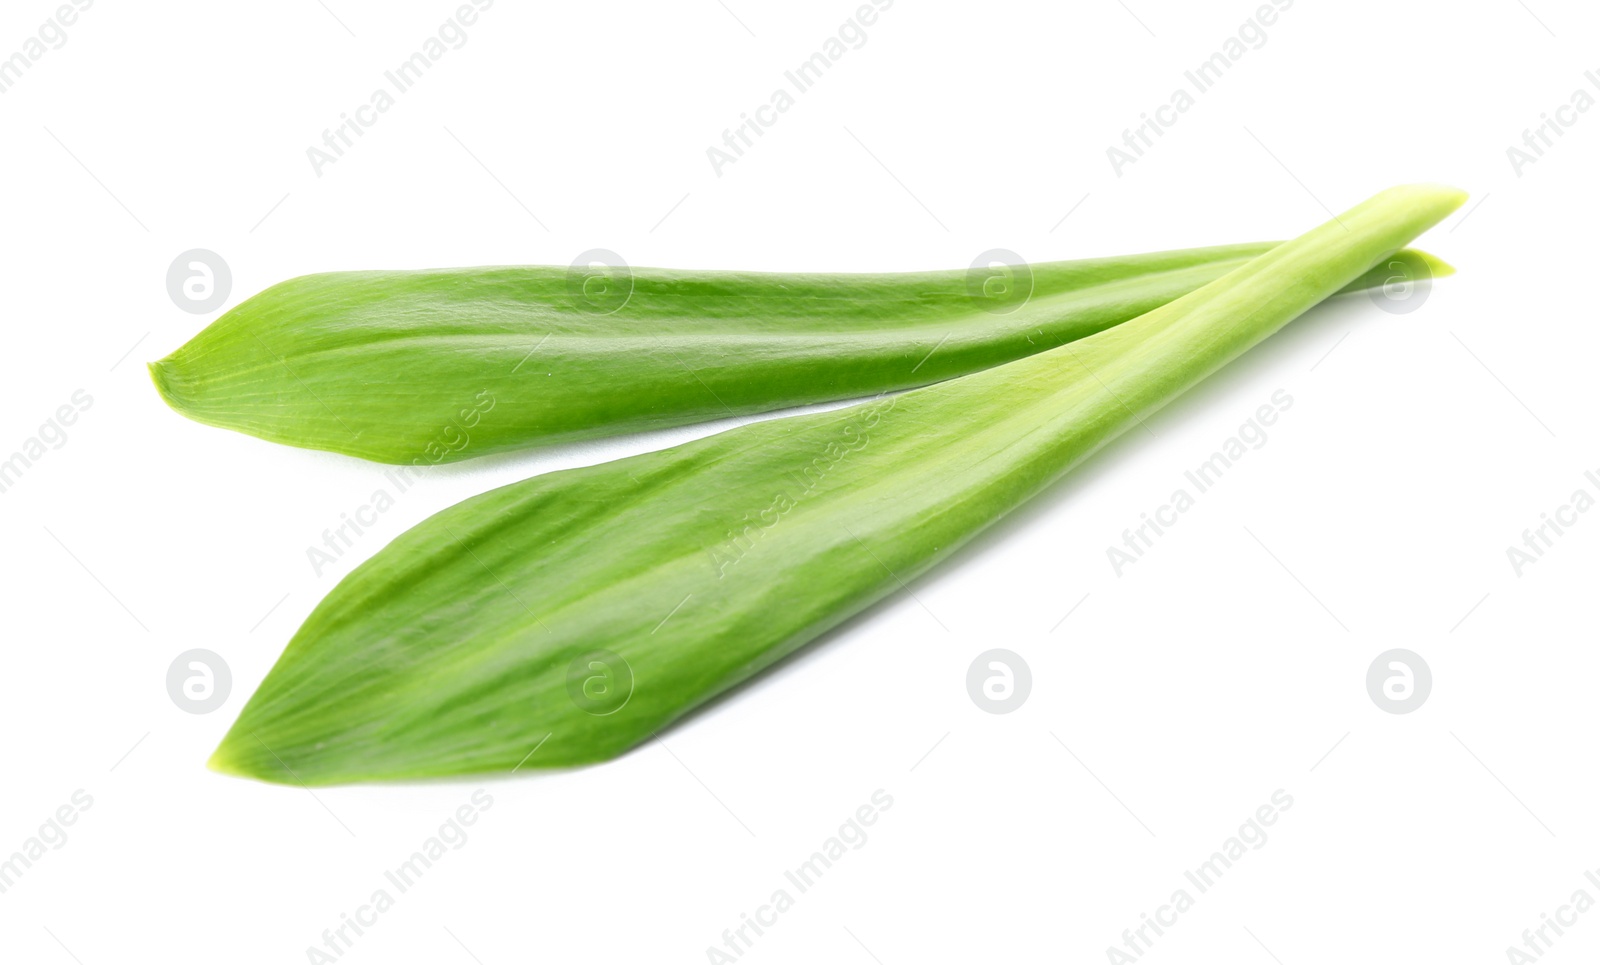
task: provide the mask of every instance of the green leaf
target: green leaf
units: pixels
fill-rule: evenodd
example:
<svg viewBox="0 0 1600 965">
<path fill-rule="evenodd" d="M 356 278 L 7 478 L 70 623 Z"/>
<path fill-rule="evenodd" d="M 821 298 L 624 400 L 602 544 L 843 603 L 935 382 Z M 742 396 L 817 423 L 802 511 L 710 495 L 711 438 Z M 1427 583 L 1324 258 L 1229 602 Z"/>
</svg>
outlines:
<svg viewBox="0 0 1600 965">
<path fill-rule="evenodd" d="M 300 277 L 272 287 L 235 307 L 150 371 L 171 407 L 193 419 L 279 442 L 393 463 L 427 465 L 516 449 L 912 388 L 990 367 L 1101 331 L 1170 301 L 1240 266 L 1273 245 L 1251 244 L 1091 260 L 959 271 L 869 275 L 771 274 L 644 269 L 608 274 L 544 267 L 330 273 Z M 1416 253 L 1403 255 L 1413 273 L 1442 274 L 1449 268 Z"/>
<path fill-rule="evenodd" d="M 1448 188 L 1415 186 L 1391 189 L 1183 298 L 1100 334 L 963 378 L 848 408 L 748 425 L 667 450 L 530 479 L 474 497 L 419 524 L 348 575 L 311 614 L 222 743 L 211 763 L 221 771 L 303 785 L 491 772 L 588 763 L 613 757 L 903 586 L 1145 417 L 1363 273 L 1459 206 L 1465 195 Z"/>
</svg>

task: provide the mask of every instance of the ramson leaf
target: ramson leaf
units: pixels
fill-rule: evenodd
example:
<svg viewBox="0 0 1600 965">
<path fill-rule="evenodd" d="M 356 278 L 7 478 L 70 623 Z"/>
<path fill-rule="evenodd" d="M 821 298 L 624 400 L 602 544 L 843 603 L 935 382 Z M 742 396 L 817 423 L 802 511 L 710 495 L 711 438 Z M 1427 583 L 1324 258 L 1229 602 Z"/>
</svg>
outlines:
<svg viewBox="0 0 1600 965">
<path fill-rule="evenodd" d="M 861 405 L 745 426 L 663 451 L 540 476 L 473 497 L 418 524 L 347 576 L 307 619 L 217 750 L 213 767 L 291 785 L 390 780 L 580 764 L 612 758 L 903 586 L 1142 419 L 1352 281 L 1458 207 L 1465 195 L 1439 186 L 1393 188 L 1181 298 L 1106 331 L 972 375 Z"/>
<path fill-rule="evenodd" d="M 192 419 L 292 445 L 329 450 L 383 462 L 428 465 L 532 446 L 677 425 L 801 404 L 868 396 L 937 382 L 1042 351 L 1121 323 L 1210 282 L 1272 247 L 1269 242 L 1101 259 L 909 274 L 805 274 L 531 267 L 329 273 L 305 276 L 276 285 L 233 308 L 150 371 L 170 406 Z M 1401 269 L 1418 278 L 1449 271 L 1418 253 L 1404 253 Z"/>
</svg>

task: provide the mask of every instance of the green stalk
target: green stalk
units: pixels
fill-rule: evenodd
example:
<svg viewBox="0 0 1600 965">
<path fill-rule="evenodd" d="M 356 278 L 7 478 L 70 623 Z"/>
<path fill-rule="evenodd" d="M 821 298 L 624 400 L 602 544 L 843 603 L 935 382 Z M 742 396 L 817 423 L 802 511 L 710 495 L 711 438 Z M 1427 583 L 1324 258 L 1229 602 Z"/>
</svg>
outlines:
<svg viewBox="0 0 1600 965">
<path fill-rule="evenodd" d="M 1273 246 L 1266 243 L 1020 266 L 1006 274 L 956 271 L 875 275 L 771 274 L 650 269 L 587 276 L 552 267 L 330 273 L 300 277 L 270 288 L 235 307 L 150 371 L 171 407 L 194 420 L 279 442 L 391 463 L 429 465 L 510 450 L 913 388 L 1011 361 L 1117 325 L 1215 280 Z M 1413 277 L 1446 274 L 1451 269 L 1419 253 L 1402 255 Z"/>
<path fill-rule="evenodd" d="M 1397 250 L 1459 206 L 1464 194 L 1437 186 L 1393 188 L 1181 299 L 1075 343 L 938 385 L 848 408 L 749 425 L 667 450 L 532 478 L 469 499 L 412 528 L 346 577 L 312 613 L 243 711 L 211 761 L 221 771 L 296 785 L 402 779 L 582 764 L 614 757 L 911 581 L 1116 437 Z"/>
</svg>

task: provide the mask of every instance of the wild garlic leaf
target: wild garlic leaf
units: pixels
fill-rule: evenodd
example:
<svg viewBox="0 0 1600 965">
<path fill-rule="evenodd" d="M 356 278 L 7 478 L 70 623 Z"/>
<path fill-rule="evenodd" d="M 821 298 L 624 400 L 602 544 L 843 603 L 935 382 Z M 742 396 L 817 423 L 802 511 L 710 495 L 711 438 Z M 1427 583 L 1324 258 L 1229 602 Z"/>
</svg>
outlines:
<svg viewBox="0 0 1600 965">
<path fill-rule="evenodd" d="M 241 303 L 150 370 L 171 407 L 195 420 L 279 442 L 393 463 L 425 466 L 510 450 L 875 394 L 929 384 L 1043 351 L 1123 322 L 1206 284 L 1273 246 L 1250 244 L 1068 262 L 905 274 L 775 274 L 650 269 L 580 272 L 550 266 L 313 274 L 279 284 Z M 1420 253 L 1402 255 L 1418 274 L 1449 271 Z"/>
<path fill-rule="evenodd" d="M 1393 188 L 1179 299 L 1106 331 L 975 374 L 847 408 L 748 425 L 666 450 L 536 477 L 470 498 L 415 526 L 346 577 L 311 614 L 216 751 L 214 768 L 292 785 L 407 779 L 591 763 L 616 756 L 913 580 L 1134 425 L 1397 250 L 1458 207 L 1465 195 L 1439 186 Z"/>
</svg>

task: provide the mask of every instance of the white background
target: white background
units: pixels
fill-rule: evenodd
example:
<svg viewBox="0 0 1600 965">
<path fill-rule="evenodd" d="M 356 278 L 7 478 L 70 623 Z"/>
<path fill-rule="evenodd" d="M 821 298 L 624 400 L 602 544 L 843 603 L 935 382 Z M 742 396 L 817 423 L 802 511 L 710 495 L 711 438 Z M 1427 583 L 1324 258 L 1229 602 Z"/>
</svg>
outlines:
<svg viewBox="0 0 1600 965">
<path fill-rule="evenodd" d="M 1143 958 L 1152 962 L 1495 962 L 1573 895 L 1600 861 L 1594 774 L 1596 512 L 1518 577 L 1505 552 L 1597 471 L 1593 228 L 1599 111 L 1584 115 L 1542 159 L 1515 172 L 1506 149 L 1590 81 L 1600 11 L 1572 0 L 1298 1 L 1146 156 L 1117 176 L 1105 152 L 1253 15 L 1252 0 L 898 3 L 740 160 L 716 176 L 705 152 L 851 16 L 855 2 L 497 3 L 343 158 L 316 175 L 305 152 L 452 15 L 451 1 L 94 4 L 0 101 L 5 307 L 0 456 L 20 447 L 79 388 L 94 405 L 0 500 L 5 634 L 0 650 L 0 857 L 12 852 L 80 788 L 95 803 L 0 899 L 0 959 L 19 962 L 301 962 L 481 785 L 495 801 L 471 834 L 342 955 L 349 962 L 699 962 L 878 788 L 895 800 L 870 833 L 743 956 L 749 962 L 1099 961 L 1279 788 L 1294 806 Z M 635 265 L 786 270 L 959 268 L 994 246 L 1041 260 L 1294 236 L 1389 184 L 1444 181 L 1472 192 L 1468 207 L 1419 242 L 1459 267 L 1416 313 L 1395 316 L 1359 295 L 1317 309 L 914 586 L 664 738 L 603 767 L 495 781 L 301 790 L 222 777 L 202 764 L 300 621 L 343 574 L 409 525 L 466 496 L 527 475 L 660 447 L 722 425 L 443 468 L 405 496 L 334 570 L 314 577 L 305 549 L 382 484 L 380 467 L 194 425 L 164 408 L 143 370 L 206 324 L 168 299 L 164 276 L 178 252 L 207 247 L 232 266 L 230 306 L 273 282 L 316 270 L 567 262 L 588 247 L 614 248 Z M 1105 559 L 1114 544 L 1280 388 L 1293 409 L 1120 579 Z M 164 686 L 174 656 L 197 646 L 223 654 L 235 677 L 228 704 L 208 716 L 183 712 Z M 1380 712 L 1363 682 L 1376 654 L 1412 648 L 1433 667 L 1432 697 L 1408 716 Z M 1017 713 L 987 715 L 966 694 L 967 665 L 994 646 L 1025 656 L 1035 685 Z M 55 4 L 18 0 L 0 12 L 0 57 L 22 48 Z M 1600 950 L 1600 911 L 1588 912 L 1544 961 L 1590 961 Z"/>
</svg>

